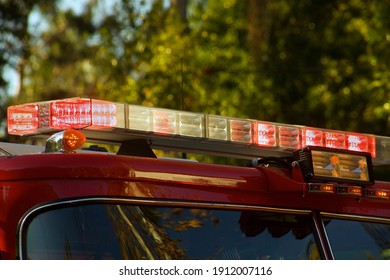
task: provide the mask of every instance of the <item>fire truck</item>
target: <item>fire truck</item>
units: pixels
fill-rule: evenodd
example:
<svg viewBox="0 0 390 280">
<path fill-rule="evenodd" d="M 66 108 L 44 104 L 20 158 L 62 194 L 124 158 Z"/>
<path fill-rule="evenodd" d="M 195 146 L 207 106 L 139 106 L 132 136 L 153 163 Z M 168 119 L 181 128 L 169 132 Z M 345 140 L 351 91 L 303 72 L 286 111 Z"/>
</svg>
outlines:
<svg viewBox="0 0 390 280">
<path fill-rule="evenodd" d="M 0 143 L 0 259 L 78 259 L 200 259 L 235 260 L 314 259 L 390 259 L 390 184 L 388 167 L 390 162 L 390 137 L 255 120 L 132 105 L 86 98 L 69 98 L 8 107 L 8 133 L 29 140 L 28 144 Z M 210 156 L 228 159 L 229 164 L 208 160 Z"/>
</svg>

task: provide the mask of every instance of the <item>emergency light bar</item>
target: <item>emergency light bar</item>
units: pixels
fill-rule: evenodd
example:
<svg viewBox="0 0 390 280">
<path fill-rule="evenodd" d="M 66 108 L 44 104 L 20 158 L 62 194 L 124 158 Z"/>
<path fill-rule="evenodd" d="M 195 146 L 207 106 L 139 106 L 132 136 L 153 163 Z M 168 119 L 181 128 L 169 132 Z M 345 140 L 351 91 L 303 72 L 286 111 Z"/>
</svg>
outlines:
<svg viewBox="0 0 390 280">
<path fill-rule="evenodd" d="M 69 128 L 82 129 L 89 139 L 113 141 L 122 141 L 143 138 L 149 140 L 152 147 L 165 149 L 228 155 L 247 158 L 283 155 L 291 155 L 291 151 L 311 146 L 367 152 L 371 154 L 375 164 L 390 164 L 390 137 L 386 137 L 308 127 L 304 126 L 283 124 L 250 119 L 243 119 L 157 108 L 152 108 L 84 98 L 72 98 L 67 99 L 33 103 L 8 107 L 8 133 L 18 135 L 30 135 L 50 133 Z"/>
</svg>

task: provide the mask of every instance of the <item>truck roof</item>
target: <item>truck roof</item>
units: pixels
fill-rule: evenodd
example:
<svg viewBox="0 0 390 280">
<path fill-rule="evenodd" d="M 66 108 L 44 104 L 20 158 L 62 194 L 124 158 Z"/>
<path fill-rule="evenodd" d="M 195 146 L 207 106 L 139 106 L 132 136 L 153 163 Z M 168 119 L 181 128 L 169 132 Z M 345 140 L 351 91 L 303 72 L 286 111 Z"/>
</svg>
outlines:
<svg viewBox="0 0 390 280">
<path fill-rule="evenodd" d="M 46 182 L 38 188 L 35 183 L 28 187 L 30 192 L 41 192 L 46 188 L 55 194 L 50 200 L 70 198 L 80 196 L 93 196 L 150 197 L 198 202 L 205 201 L 217 203 L 228 203 L 254 205 L 261 205 L 265 207 L 321 211 L 352 215 L 365 215 L 386 218 L 390 217 L 390 199 L 386 198 L 378 198 L 332 192 L 321 192 L 310 189 L 310 185 L 296 178 L 286 169 L 260 166 L 254 167 L 246 167 L 199 163 L 176 160 L 83 152 L 85 153 L 71 153 L 31 154 L 0 157 L 0 181 L 10 184 L 17 184 L 23 182 Z M 390 192 L 390 184 L 386 182 L 376 182 L 373 186 L 366 187 L 367 190 L 381 190 Z M 54 180 L 71 182 L 66 193 L 61 191 L 62 185 L 51 184 Z M 127 194 L 122 192 L 125 185 L 133 189 Z M 40 203 L 45 202 L 48 198 L 42 195 Z"/>
</svg>

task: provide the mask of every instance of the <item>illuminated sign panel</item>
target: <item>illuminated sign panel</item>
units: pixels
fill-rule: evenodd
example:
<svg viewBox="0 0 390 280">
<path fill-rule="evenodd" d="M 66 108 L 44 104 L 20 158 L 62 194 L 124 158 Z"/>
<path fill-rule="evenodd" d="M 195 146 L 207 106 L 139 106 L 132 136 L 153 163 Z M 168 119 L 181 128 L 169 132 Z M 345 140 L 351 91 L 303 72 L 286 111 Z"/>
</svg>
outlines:
<svg viewBox="0 0 390 280">
<path fill-rule="evenodd" d="M 368 185 L 373 184 L 371 154 L 364 152 L 358 152 L 343 150 L 330 149 L 319 147 L 307 147 L 298 151 L 294 152 L 295 158 L 301 165 L 304 176 L 307 181 L 325 181 L 354 183 L 364 185 Z"/>
</svg>

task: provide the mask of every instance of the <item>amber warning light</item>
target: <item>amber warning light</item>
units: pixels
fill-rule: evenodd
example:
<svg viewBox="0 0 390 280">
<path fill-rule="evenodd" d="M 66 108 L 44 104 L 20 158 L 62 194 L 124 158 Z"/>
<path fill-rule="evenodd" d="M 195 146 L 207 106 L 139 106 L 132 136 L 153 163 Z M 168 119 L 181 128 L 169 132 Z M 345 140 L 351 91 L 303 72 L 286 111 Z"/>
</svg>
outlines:
<svg viewBox="0 0 390 280">
<path fill-rule="evenodd" d="M 294 157 L 300 164 L 304 177 L 307 182 L 337 182 L 352 183 L 360 185 L 370 185 L 374 184 L 372 164 L 370 153 L 331 149 L 320 147 L 307 147 L 305 148 L 294 152 Z"/>
</svg>

